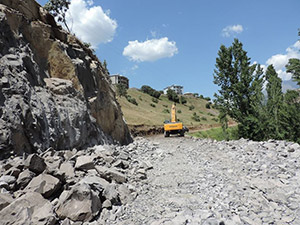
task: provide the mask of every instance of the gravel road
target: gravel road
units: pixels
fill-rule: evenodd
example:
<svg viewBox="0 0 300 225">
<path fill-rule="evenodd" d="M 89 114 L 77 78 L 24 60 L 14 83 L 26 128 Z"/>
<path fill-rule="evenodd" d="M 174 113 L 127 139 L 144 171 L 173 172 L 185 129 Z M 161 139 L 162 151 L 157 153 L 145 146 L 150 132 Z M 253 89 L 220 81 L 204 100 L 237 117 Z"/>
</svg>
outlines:
<svg viewBox="0 0 300 225">
<path fill-rule="evenodd" d="M 142 167 L 147 176 L 138 180 L 131 180 L 132 184 L 136 189 L 138 194 L 134 201 L 124 206 L 112 208 L 110 218 L 107 214 L 106 223 L 111 224 L 149 224 L 154 225 L 162 224 L 166 225 L 189 224 L 221 225 L 246 224 L 254 225 L 265 224 L 300 224 L 300 145 L 289 142 L 281 141 L 255 142 L 242 139 L 237 141 L 223 142 L 218 142 L 206 139 L 200 139 L 175 137 L 165 138 L 161 136 L 155 136 L 147 139 L 137 138 L 132 148 L 132 157 L 139 162 L 143 162 L 146 166 Z"/>
</svg>

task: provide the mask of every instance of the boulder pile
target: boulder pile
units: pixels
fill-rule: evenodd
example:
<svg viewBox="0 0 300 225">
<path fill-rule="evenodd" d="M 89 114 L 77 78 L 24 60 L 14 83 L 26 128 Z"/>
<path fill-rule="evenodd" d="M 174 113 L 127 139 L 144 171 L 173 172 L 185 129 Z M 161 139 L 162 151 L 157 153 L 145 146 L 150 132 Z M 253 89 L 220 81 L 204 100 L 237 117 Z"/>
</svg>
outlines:
<svg viewBox="0 0 300 225">
<path fill-rule="evenodd" d="M 97 224 L 106 224 L 107 216 L 114 217 L 118 215 L 117 211 L 125 204 L 132 202 L 137 196 L 137 184 L 141 184 L 143 180 L 147 178 L 146 171 L 152 168 L 151 163 L 137 160 L 137 150 L 139 140 L 127 146 L 105 145 L 92 147 L 82 151 L 72 150 L 64 150 L 56 151 L 51 148 L 44 152 L 39 154 L 31 154 L 27 156 L 23 156 L 13 157 L 0 161 L 0 216 L 1 220 L 0 224 L 55 224 L 59 223 L 65 225 L 77 222 L 88 224 L 92 223 Z M 151 150 L 152 146 L 144 143 L 141 152 Z"/>
</svg>

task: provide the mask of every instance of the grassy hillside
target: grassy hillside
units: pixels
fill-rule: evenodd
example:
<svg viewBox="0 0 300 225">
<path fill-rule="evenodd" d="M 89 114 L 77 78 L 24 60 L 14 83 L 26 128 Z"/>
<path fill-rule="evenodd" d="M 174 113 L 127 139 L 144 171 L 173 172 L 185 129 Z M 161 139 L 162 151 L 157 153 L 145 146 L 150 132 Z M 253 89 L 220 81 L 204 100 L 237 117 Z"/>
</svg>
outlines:
<svg viewBox="0 0 300 225">
<path fill-rule="evenodd" d="M 135 98 L 138 104 L 137 106 L 131 103 L 124 97 L 118 97 L 118 101 L 124 114 L 126 121 L 129 126 L 146 126 L 151 127 L 163 126 L 163 122 L 166 120 L 170 120 L 170 114 L 172 102 L 167 99 L 167 96 L 161 95 L 157 103 L 153 102 L 153 97 L 140 91 L 136 89 L 129 89 L 127 94 L 134 98 Z M 177 114 L 177 118 L 182 121 L 184 125 L 190 128 L 197 128 L 214 127 L 219 126 L 218 119 L 218 111 L 212 108 L 208 110 L 206 107 L 207 101 L 203 99 L 191 97 L 186 97 L 187 103 L 183 105 L 181 104 L 176 105 Z M 200 119 L 200 121 L 196 121 L 192 118 L 195 112 Z"/>
</svg>

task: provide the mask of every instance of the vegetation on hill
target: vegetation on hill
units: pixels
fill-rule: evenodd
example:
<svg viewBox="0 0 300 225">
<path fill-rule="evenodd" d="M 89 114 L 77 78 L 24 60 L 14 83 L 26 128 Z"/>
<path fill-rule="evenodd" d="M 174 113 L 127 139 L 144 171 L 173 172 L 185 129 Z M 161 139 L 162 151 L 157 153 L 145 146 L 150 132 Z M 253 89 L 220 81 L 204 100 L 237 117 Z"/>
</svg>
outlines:
<svg viewBox="0 0 300 225">
<path fill-rule="evenodd" d="M 154 89 L 147 85 L 143 85 L 141 88 L 141 91 L 144 93 L 148 94 L 153 97 L 158 99 L 160 97 L 161 93 L 158 91 Z"/>
<path fill-rule="evenodd" d="M 170 101 L 166 95 L 162 95 L 157 99 L 137 89 L 132 88 L 127 91 L 129 95 L 137 101 L 138 105 L 134 105 L 127 101 L 125 97 L 121 96 L 118 96 L 118 101 L 120 104 L 126 121 L 128 125 L 153 126 L 157 126 L 162 127 L 165 120 L 170 120 L 170 111 L 173 101 Z M 184 125 L 190 127 L 211 127 L 220 126 L 218 119 L 218 112 L 215 108 L 206 109 L 207 100 L 199 98 L 191 97 L 185 97 L 186 103 L 184 104 L 176 104 L 177 115 L 178 119 L 183 122 Z"/>
</svg>

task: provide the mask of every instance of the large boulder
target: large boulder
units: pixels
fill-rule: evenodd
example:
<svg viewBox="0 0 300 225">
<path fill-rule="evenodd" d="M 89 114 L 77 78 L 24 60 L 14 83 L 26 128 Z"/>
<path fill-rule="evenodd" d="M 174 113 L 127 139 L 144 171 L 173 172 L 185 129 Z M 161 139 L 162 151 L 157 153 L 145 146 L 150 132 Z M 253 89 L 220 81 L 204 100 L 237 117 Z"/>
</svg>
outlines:
<svg viewBox="0 0 300 225">
<path fill-rule="evenodd" d="M 70 218 L 73 221 L 82 221 L 87 222 L 91 220 L 98 214 L 101 207 L 101 201 L 99 197 L 99 193 L 93 191 L 89 185 L 85 183 L 81 183 L 76 185 L 69 191 L 64 192 L 60 197 L 60 204 L 57 209 L 56 212 L 60 219 Z"/>
<path fill-rule="evenodd" d="M 34 192 L 29 192 L 24 195 L 16 199 L 11 203 L 3 209 L 0 212 L 1 224 L 5 225 L 12 224 L 27 224 L 48 225 L 55 225 L 57 220 L 54 212 L 53 207 L 50 202 L 43 198 L 41 194 Z"/>
<path fill-rule="evenodd" d="M 7 157 L 11 154 L 33 153 L 39 151 L 43 151 L 51 147 L 57 150 L 70 149 L 75 148 L 80 149 L 97 144 L 112 143 L 129 144 L 132 139 L 110 83 L 107 71 L 103 67 L 101 63 L 88 47 L 75 37 L 67 33 L 55 24 L 53 17 L 42 9 L 34 0 L 0 0 L 0 7 L 0 130 L 0 158 Z"/>
<path fill-rule="evenodd" d="M 41 194 L 46 198 L 48 198 L 58 191 L 61 186 L 61 183 L 59 179 L 48 174 L 40 174 L 40 175 L 32 179 L 28 185 L 26 186 L 25 191 L 33 191 L 37 192 Z"/>
<path fill-rule="evenodd" d="M 95 167 L 100 176 L 107 180 L 107 181 L 111 182 L 112 180 L 118 183 L 123 183 L 127 181 L 126 175 L 125 175 L 113 168 L 109 168 L 102 166 L 97 166 Z"/>
<path fill-rule="evenodd" d="M 31 171 L 38 174 L 43 172 L 46 168 L 46 164 L 43 158 L 39 156 L 36 154 L 30 154 L 25 161 L 25 167 L 29 169 Z"/>
</svg>

